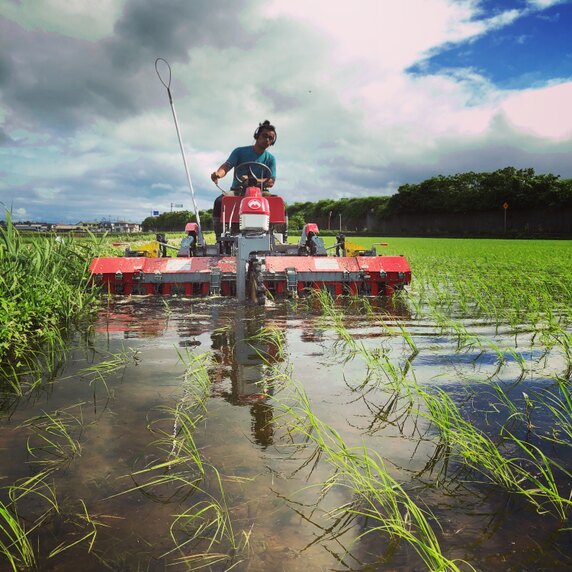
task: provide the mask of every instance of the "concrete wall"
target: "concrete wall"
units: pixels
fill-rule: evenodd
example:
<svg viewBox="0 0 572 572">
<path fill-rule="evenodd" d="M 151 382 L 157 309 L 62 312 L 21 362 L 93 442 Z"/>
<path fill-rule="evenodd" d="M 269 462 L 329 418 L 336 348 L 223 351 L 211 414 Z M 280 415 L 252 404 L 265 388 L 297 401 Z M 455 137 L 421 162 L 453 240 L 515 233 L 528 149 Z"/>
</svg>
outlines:
<svg viewBox="0 0 572 572">
<path fill-rule="evenodd" d="M 509 208 L 506 212 L 506 218 L 503 210 L 447 214 L 442 213 L 420 214 L 407 214 L 384 220 L 377 219 L 370 214 L 367 218 L 367 229 L 369 233 L 374 233 L 381 236 L 436 236 L 477 237 L 509 237 L 516 236 L 572 238 L 572 209 L 554 209 L 514 211 Z"/>
</svg>

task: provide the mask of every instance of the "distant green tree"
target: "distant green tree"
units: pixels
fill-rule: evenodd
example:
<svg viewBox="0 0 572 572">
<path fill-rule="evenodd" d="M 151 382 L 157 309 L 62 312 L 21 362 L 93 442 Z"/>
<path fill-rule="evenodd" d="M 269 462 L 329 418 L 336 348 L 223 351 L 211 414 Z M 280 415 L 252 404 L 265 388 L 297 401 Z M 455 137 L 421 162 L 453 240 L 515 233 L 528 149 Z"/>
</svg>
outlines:
<svg viewBox="0 0 572 572">
<path fill-rule="evenodd" d="M 196 222 L 196 218 L 194 212 L 186 211 L 180 211 L 166 212 L 154 217 L 148 217 L 141 222 L 143 232 L 183 232 L 187 222 Z M 212 230 L 212 209 L 207 211 L 199 211 L 199 214 L 203 230 Z"/>
<path fill-rule="evenodd" d="M 297 213 L 290 217 L 288 219 L 288 226 L 290 230 L 299 230 L 303 228 L 305 224 L 305 220 L 303 215 L 301 213 Z"/>
<path fill-rule="evenodd" d="M 445 177 L 441 175 L 416 184 L 408 184 L 400 186 L 396 194 L 390 197 L 387 210 L 393 214 L 412 212 L 463 212 L 498 209 L 506 202 L 513 209 L 519 210 L 534 208 L 559 207 L 572 206 L 572 185 L 570 180 L 562 180 L 557 176 L 550 174 L 536 175 L 533 168 L 517 169 L 513 167 L 507 167 L 493 172 L 476 173 L 470 172 Z"/>
<path fill-rule="evenodd" d="M 286 206 L 290 229 L 301 229 L 306 222 L 316 222 L 321 229 L 339 229 L 340 216 L 344 230 L 365 230 L 369 216 L 381 219 L 404 213 L 442 212 L 450 213 L 500 209 L 504 203 L 509 203 L 511 209 L 518 210 L 534 208 L 559 208 L 572 207 L 572 179 L 562 179 L 552 174 L 536 175 L 533 168 L 521 169 L 506 167 L 493 172 L 468 172 L 447 176 L 439 175 L 415 184 L 405 184 L 400 186 L 394 195 L 321 200 L 316 202 L 307 201 Z M 187 222 L 195 221 L 194 213 L 187 211 L 178 211 L 144 219 L 141 226 L 145 232 L 182 231 Z M 203 230 L 212 230 L 212 210 L 200 211 Z"/>
</svg>

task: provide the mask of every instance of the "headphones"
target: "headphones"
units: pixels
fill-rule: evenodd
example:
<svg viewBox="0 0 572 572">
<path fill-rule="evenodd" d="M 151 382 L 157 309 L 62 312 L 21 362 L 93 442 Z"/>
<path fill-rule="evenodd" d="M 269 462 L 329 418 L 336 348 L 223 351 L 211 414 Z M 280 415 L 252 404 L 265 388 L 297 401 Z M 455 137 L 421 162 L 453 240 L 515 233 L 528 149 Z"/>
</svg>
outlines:
<svg viewBox="0 0 572 572">
<path fill-rule="evenodd" d="M 271 146 L 275 144 L 277 140 L 277 133 L 274 127 L 274 125 L 273 127 L 267 119 L 264 123 L 259 123 L 259 125 L 255 131 L 253 135 L 254 139 L 257 139 L 261 131 L 261 130 L 266 129 L 274 133 L 274 141 L 270 144 Z"/>
</svg>

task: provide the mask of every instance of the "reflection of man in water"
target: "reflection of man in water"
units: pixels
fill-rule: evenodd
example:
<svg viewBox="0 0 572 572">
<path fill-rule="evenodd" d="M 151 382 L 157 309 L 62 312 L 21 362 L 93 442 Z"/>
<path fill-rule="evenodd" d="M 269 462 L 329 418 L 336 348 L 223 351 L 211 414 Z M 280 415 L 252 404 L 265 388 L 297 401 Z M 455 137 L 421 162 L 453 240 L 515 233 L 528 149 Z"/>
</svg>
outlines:
<svg viewBox="0 0 572 572">
<path fill-rule="evenodd" d="M 264 447 L 273 444 L 273 408 L 267 401 L 267 396 L 273 388 L 264 383 L 266 362 L 277 358 L 278 348 L 270 342 L 252 339 L 260 330 L 262 325 L 257 316 L 250 318 L 244 315 L 244 311 L 238 311 L 230 327 L 217 330 L 211 335 L 212 348 L 217 350 L 215 359 L 220 363 L 211 374 L 211 379 L 216 379 L 220 382 L 229 377 L 232 383 L 230 392 L 222 387 L 219 394 L 230 403 L 234 405 L 249 405 L 252 418 L 251 429 L 254 442 Z"/>
</svg>

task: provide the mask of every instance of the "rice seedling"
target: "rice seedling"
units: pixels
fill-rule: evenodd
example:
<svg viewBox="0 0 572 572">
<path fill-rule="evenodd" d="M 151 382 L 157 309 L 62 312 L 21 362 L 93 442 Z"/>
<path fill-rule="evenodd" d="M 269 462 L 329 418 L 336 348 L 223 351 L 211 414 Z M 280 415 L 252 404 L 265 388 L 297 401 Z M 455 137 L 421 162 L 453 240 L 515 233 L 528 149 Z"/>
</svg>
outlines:
<svg viewBox="0 0 572 572">
<path fill-rule="evenodd" d="M 202 491 L 204 497 L 179 514 L 174 515 L 175 518 L 170 528 L 170 534 L 175 546 L 172 550 L 162 555 L 164 557 L 176 552 L 183 553 L 175 561 L 182 563 L 201 562 L 211 565 L 217 562 L 229 562 L 233 563 L 237 555 L 245 548 L 247 541 L 247 536 L 237 537 L 234 531 L 220 475 L 216 468 L 210 467 L 216 483 L 216 496 Z M 198 545 L 205 545 L 202 553 L 184 554 L 186 548 Z M 217 546 L 226 550 L 213 554 L 213 548 Z"/>
<path fill-rule="evenodd" d="M 77 373 L 77 375 L 88 378 L 90 386 L 97 381 L 105 382 L 106 378 L 120 370 L 125 368 L 129 363 L 133 362 L 137 363 L 139 354 L 139 350 L 128 349 L 113 354 L 108 358 L 92 365 L 81 369 Z"/>
<path fill-rule="evenodd" d="M 206 403 L 210 390 L 210 379 L 208 373 L 210 362 L 209 354 L 194 355 L 188 352 L 179 356 L 185 367 L 182 383 L 183 394 L 174 407 L 161 408 L 171 418 L 172 432 L 157 430 L 158 438 L 151 444 L 164 454 L 164 458 L 152 461 L 144 468 L 129 475 L 136 485 L 117 494 L 123 495 L 137 491 L 159 503 L 175 503 L 178 508 L 170 528 L 170 534 L 174 547 L 160 556 L 168 561 L 174 557 L 171 564 L 189 566 L 196 569 L 225 563 L 225 569 L 230 569 L 248 543 L 248 535 L 236 535 L 231 520 L 221 476 L 217 469 L 205 461 L 195 439 L 195 432 L 206 414 Z M 157 421 L 156 425 L 164 424 L 162 419 Z"/>
<path fill-rule="evenodd" d="M 9 567 L 15 572 L 21 569 L 21 565 L 29 569 L 34 568 L 36 560 L 33 548 L 26 531 L 23 527 L 17 515 L 13 512 L 0 500 L 0 556 L 4 556 Z"/>
<path fill-rule="evenodd" d="M 161 502 L 169 502 L 174 498 L 181 495 L 186 497 L 194 493 L 205 474 L 205 465 L 200 451 L 195 442 L 194 435 L 198 425 L 204 417 L 206 410 L 205 404 L 209 394 L 210 380 L 208 374 L 209 354 L 192 355 L 188 350 L 186 354 L 178 353 L 186 368 L 183 377 L 183 395 L 174 407 L 161 408 L 173 419 L 171 432 L 159 431 L 159 437 L 152 443 L 166 454 L 166 458 L 152 461 L 145 468 L 131 473 L 130 477 L 136 485 L 119 494 L 124 494 L 138 491 L 154 497 Z M 167 488 L 168 492 L 166 496 L 156 492 L 161 488 Z M 162 420 L 156 422 L 157 426 Z"/>
<path fill-rule="evenodd" d="M 457 562 L 447 559 L 443 554 L 430 522 L 430 514 L 418 507 L 405 490 L 388 472 L 380 455 L 369 452 L 364 446 L 356 448 L 348 447 L 338 432 L 322 422 L 313 414 L 308 397 L 302 387 L 292 381 L 290 387 L 295 395 L 292 405 L 284 400 L 279 401 L 280 408 L 288 419 L 290 435 L 302 437 L 302 443 L 313 443 L 320 452 L 322 458 L 332 466 L 334 472 L 332 477 L 322 484 L 322 497 L 335 486 L 348 487 L 354 497 L 353 501 L 332 510 L 328 513 L 335 524 L 327 529 L 334 537 L 340 530 L 333 530 L 342 524 L 347 527 L 346 518 L 363 518 L 367 524 L 364 531 L 358 535 L 355 542 L 369 534 L 382 533 L 394 541 L 399 540 L 407 542 L 431 570 L 459 570 Z"/>
<path fill-rule="evenodd" d="M 81 404 L 72 407 L 79 407 L 79 416 L 74 415 L 69 410 L 58 410 L 52 413 L 45 412 L 41 415 L 32 417 L 24 422 L 20 427 L 29 429 L 32 434 L 28 439 L 27 448 L 29 454 L 34 458 L 33 463 L 48 468 L 56 468 L 61 462 L 70 462 L 74 457 L 81 456 L 82 448 L 80 440 L 83 424 Z M 74 438 L 73 431 L 79 431 L 79 436 Z"/>
<path fill-rule="evenodd" d="M 557 347 L 559 347 L 565 360 L 566 368 L 562 375 L 565 379 L 571 379 L 572 375 L 572 332 L 566 330 L 562 327 L 559 326 L 555 331 L 550 332 L 549 336 Z"/>
<path fill-rule="evenodd" d="M 101 515 L 97 518 L 90 514 L 83 499 L 79 499 L 83 510 L 79 513 L 72 515 L 76 520 L 71 521 L 79 530 L 78 538 L 71 541 L 66 541 L 62 542 L 49 552 L 48 558 L 53 558 L 68 550 L 77 546 L 83 543 L 87 543 L 87 551 L 89 554 L 92 550 L 96 541 L 98 533 L 100 527 L 108 527 L 109 525 L 101 521 L 102 518 L 119 518 L 116 517 Z"/>
<path fill-rule="evenodd" d="M 249 342 L 263 360 L 270 359 L 272 354 L 274 360 L 281 361 L 286 358 L 285 337 L 285 332 L 280 328 L 273 326 L 263 326 L 258 332 L 248 337 L 245 341 Z M 261 345 L 266 347 L 264 351 L 259 351 Z M 272 347 L 272 351 L 267 349 Z"/>
<path fill-rule="evenodd" d="M 113 398 L 113 391 L 109 386 L 107 381 L 110 376 L 126 368 L 128 364 L 133 363 L 137 364 L 139 360 L 139 350 L 128 349 L 129 351 L 123 350 L 112 355 L 108 359 L 103 360 L 85 368 L 80 369 L 76 374 L 89 380 L 89 385 L 93 387 L 93 398 L 94 410 L 97 410 L 97 388 L 98 384 L 102 384 L 105 390 L 107 400 Z"/>
<path fill-rule="evenodd" d="M 43 517 L 50 513 L 59 513 L 60 509 L 56 493 L 55 485 L 50 470 L 48 469 L 39 472 L 29 477 L 20 479 L 8 487 L 8 492 L 11 502 L 15 507 L 25 497 L 30 497 L 32 494 L 41 499 L 47 506 L 47 510 L 40 518 L 36 519 L 36 523 L 35 528 L 43 519 Z"/>
<path fill-rule="evenodd" d="M 546 512 L 546 506 L 552 507 L 554 514 L 564 521 L 572 500 L 559 490 L 554 475 L 554 469 L 565 470 L 541 452 L 538 447 L 527 443 L 506 432 L 501 441 L 504 450 L 508 451 L 515 446 L 521 451 L 521 455 L 504 455 L 496 444 L 486 435 L 467 420 L 452 399 L 445 391 L 438 388 L 432 393 L 420 388 L 418 390 L 427 408 L 427 416 L 440 435 L 439 449 L 458 459 L 466 466 L 483 475 L 509 492 L 522 495 L 530 501 L 539 512 Z"/>
<path fill-rule="evenodd" d="M 538 408 L 548 412 L 552 419 L 549 431 L 540 435 L 541 438 L 553 443 L 568 447 L 572 447 L 572 398 L 570 394 L 569 381 L 568 379 L 557 376 L 555 385 L 547 388 L 540 393 L 536 394 L 535 399 L 538 404 Z"/>
</svg>

